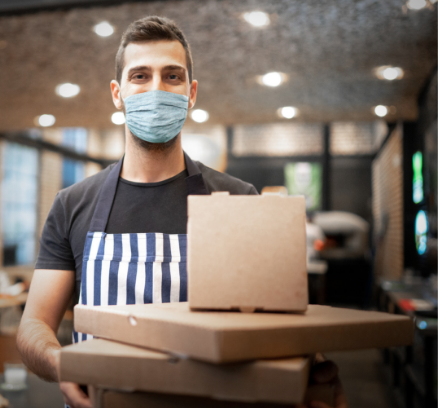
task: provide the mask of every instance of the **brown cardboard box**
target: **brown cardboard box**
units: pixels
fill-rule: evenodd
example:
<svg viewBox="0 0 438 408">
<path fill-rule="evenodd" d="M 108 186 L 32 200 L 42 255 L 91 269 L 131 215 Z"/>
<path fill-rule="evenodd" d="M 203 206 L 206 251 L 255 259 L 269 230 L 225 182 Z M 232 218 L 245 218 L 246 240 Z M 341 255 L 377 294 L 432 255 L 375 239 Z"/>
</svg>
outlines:
<svg viewBox="0 0 438 408">
<path fill-rule="evenodd" d="M 305 197 L 283 197 L 279 195 L 247 196 L 231 196 L 226 193 L 219 193 L 206 196 L 188 196 L 188 299 L 191 309 L 235 309 L 243 311 L 263 310 L 270 311 L 305 311 L 308 304 L 308 297 L 306 259 L 305 204 Z"/>
<path fill-rule="evenodd" d="M 310 359 L 305 357 L 216 365 L 189 359 L 181 359 L 162 353 L 101 339 L 95 339 L 65 347 L 61 351 L 61 359 L 60 370 L 61 380 L 105 388 L 124 390 L 169 393 L 238 401 L 255 402 L 271 402 L 289 404 L 302 402 L 307 386 L 309 373 Z"/>
<path fill-rule="evenodd" d="M 112 391 L 106 390 L 101 393 L 98 403 L 94 402 L 94 408 L 281 408 L 289 406 L 270 403 L 249 403 L 230 401 L 223 401 L 205 398 L 193 397 L 188 396 L 170 395 L 141 392 L 129 393 L 117 391 Z"/>
<path fill-rule="evenodd" d="M 155 393 L 141 392 L 137 392 L 131 393 L 112 390 L 98 389 L 93 389 L 91 393 L 94 408 L 196 408 L 274 408 L 283 408 L 289 406 L 292 408 L 292 405 L 283 405 L 271 403 L 250 403 L 230 401 L 223 401 L 205 398 L 175 395 L 167 395 Z M 318 401 L 326 402 L 331 408 L 333 405 L 333 390 L 327 386 L 311 386 L 316 391 L 315 394 L 319 396 Z M 310 393 L 306 395 L 306 401 L 311 401 L 312 388 Z"/>
<path fill-rule="evenodd" d="M 76 305 L 75 310 L 75 327 L 77 331 L 100 337 L 188 356 L 201 360 L 218 363 L 249 360 L 253 359 L 308 355 L 319 352 L 398 346 L 410 344 L 413 338 L 414 326 L 410 317 L 385 313 L 354 310 L 317 305 L 309 305 L 307 312 L 302 314 L 260 313 L 246 314 L 234 312 L 200 312 L 190 311 L 188 303 L 175 303 L 116 306 L 92 306 Z"/>
</svg>

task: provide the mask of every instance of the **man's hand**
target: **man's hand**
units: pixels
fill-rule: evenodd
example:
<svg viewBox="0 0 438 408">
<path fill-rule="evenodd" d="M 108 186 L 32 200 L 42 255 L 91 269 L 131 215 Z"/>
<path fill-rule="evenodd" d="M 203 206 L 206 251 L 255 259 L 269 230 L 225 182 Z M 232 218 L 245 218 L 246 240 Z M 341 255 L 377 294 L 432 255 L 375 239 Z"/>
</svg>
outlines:
<svg viewBox="0 0 438 408">
<path fill-rule="evenodd" d="M 308 405 L 298 405 L 296 408 L 348 408 L 347 402 L 341 382 L 338 375 L 338 367 L 334 362 L 326 360 L 322 354 L 318 353 L 315 357 L 315 365 L 311 368 L 310 381 L 311 384 L 327 384 L 333 387 L 334 397 L 334 407 L 332 407 L 321 401 L 311 400 Z"/>
<path fill-rule="evenodd" d="M 63 395 L 65 403 L 71 408 L 93 408 L 92 404 L 89 398 L 82 390 L 79 385 L 74 383 L 68 382 L 60 382 L 60 389 Z"/>
</svg>

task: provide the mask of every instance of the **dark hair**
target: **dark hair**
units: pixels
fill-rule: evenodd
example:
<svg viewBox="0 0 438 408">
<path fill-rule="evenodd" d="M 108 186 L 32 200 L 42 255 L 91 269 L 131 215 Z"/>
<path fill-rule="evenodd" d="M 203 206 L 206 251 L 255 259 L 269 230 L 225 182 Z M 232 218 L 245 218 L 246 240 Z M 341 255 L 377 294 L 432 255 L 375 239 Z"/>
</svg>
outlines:
<svg viewBox="0 0 438 408">
<path fill-rule="evenodd" d="M 116 79 L 120 84 L 124 65 L 124 51 L 128 44 L 133 42 L 154 41 L 160 40 L 167 41 L 179 41 L 185 49 L 186 57 L 186 62 L 190 84 L 192 81 L 192 70 L 193 64 L 190 47 L 184 35 L 175 22 L 164 17 L 153 16 L 149 16 L 136 21 L 130 24 L 126 31 L 123 33 L 120 45 L 116 57 Z"/>
</svg>

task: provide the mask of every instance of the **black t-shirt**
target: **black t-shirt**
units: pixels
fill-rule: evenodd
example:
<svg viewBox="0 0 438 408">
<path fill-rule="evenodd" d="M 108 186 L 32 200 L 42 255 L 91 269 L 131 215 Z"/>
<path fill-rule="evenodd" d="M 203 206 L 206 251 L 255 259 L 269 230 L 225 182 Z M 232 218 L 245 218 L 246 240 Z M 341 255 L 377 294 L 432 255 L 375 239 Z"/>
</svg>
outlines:
<svg viewBox="0 0 438 408">
<path fill-rule="evenodd" d="M 56 197 L 46 221 L 40 242 L 40 249 L 35 269 L 68 270 L 75 271 L 76 288 L 75 304 L 78 300 L 81 278 L 83 251 L 86 237 L 97 202 L 101 188 L 113 165 L 96 174 L 59 192 Z M 133 183 L 119 178 L 116 194 L 105 233 L 137 233 L 158 232 L 170 234 L 186 234 L 187 216 L 187 198 L 188 192 L 186 182 L 187 170 L 170 179 L 157 183 Z M 208 191 L 227 191 L 236 195 L 258 194 L 254 186 L 231 176 L 214 170 L 196 161 Z"/>
<path fill-rule="evenodd" d="M 186 234 L 187 222 L 187 189 L 185 181 L 188 172 L 185 170 L 172 178 L 156 183 L 135 183 L 119 178 L 116 194 L 105 233 L 111 234 L 126 233 L 147 233 Z"/>
</svg>

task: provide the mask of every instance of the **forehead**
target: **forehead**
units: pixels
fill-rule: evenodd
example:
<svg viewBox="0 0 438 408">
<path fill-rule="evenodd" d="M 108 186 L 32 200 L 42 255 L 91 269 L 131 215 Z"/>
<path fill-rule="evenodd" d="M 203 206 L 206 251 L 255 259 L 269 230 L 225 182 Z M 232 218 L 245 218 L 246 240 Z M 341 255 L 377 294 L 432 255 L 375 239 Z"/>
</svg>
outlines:
<svg viewBox="0 0 438 408">
<path fill-rule="evenodd" d="M 124 71 L 125 71 L 137 66 L 149 66 L 153 68 L 159 68 L 168 65 L 179 65 L 187 69 L 185 50 L 181 43 L 178 41 L 164 41 L 150 41 L 129 43 L 125 49 L 124 58 Z"/>
</svg>

